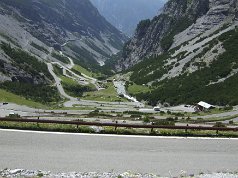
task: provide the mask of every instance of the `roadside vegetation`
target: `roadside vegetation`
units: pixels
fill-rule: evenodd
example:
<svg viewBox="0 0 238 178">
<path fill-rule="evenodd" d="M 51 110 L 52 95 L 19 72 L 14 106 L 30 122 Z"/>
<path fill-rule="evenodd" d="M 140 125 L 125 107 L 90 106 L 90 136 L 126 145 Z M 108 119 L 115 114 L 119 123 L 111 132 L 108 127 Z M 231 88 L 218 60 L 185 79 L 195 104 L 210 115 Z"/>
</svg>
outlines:
<svg viewBox="0 0 238 178">
<path fill-rule="evenodd" d="M 45 131 L 62 132 L 83 133 L 89 133 L 108 134 L 129 135 L 141 135 L 162 136 L 171 136 L 202 137 L 238 137 L 238 133 L 237 132 L 233 132 L 221 131 L 217 133 L 217 131 L 206 131 L 190 130 L 184 131 L 186 130 L 180 130 L 158 129 L 140 129 L 126 128 L 104 127 L 100 127 L 100 131 L 97 131 L 91 127 L 86 126 L 68 125 L 57 124 L 29 123 L 7 122 L 1 121 L 0 124 L 0 128 L 7 129 L 13 129 L 30 130 Z"/>
</svg>

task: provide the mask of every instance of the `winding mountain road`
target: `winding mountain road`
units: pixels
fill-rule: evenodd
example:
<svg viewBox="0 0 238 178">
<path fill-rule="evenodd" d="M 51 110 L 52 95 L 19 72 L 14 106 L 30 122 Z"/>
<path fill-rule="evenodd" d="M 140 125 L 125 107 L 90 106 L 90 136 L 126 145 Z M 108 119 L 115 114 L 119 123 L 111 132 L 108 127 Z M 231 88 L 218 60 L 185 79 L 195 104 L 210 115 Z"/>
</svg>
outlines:
<svg viewBox="0 0 238 178">
<path fill-rule="evenodd" d="M 51 63 L 47 63 L 48 69 L 50 73 L 53 77 L 55 81 L 55 83 L 60 94 L 64 97 L 68 99 L 73 101 L 78 99 L 75 99 L 77 98 L 72 97 L 67 94 L 66 93 L 63 88 L 61 84 L 61 79 L 57 76 L 56 75 L 53 70 L 53 65 Z"/>
<path fill-rule="evenodd" d="M 55 81 L 55 83 L 60 94 L 67 99 L 69 99 L 69 101 L 65 102 L 64 105 L 66 107 L 72 107 L 75 105 L 89 106 L 100 107 L 107 107 L 107 109 L 111 109 L 113 111 L 117 110 L 121 111 L 134 110 L 136 110 L 132 108 L 136 107 L 141 106 L 141 103 L 137 102 L 106 102 L 94 101 L 84 100 L 80 100 L 67 94 L 61 84 L 61 80 L 55 73 L 52 64 L 56 64 L 60 66 L 63 70 L 63 74 L 68 77 L 76 80 L 81 84 L 85 85 L 90 83 L 94 84 L 97 89 L 98 90 L 102 89 L 97 83 L 97 79 L 88 76 L 82 73 L 81 72 L 82 77 L 78 75 L 72 71 L 71 70 L 74 66 L 75 65 L 72 59 L 66 56 L 61 52 L 60 53 L 60 54 L 68 58 L 70 62 L 71 63 L 66 66 L 65 66 L 59 62 L 55 62 L 47 63 L 48 69 L 50 73 L 53 77 Z M 69 72 L 72 76 L 68 76 L 67 72 Z"/>
<path fill-rule="evenodd" d="M 59 63 L 57 62 L 53 62 L 51 63 L 47 63 L 48 69 L 50 73 L 53 77 L 55 81 L 55 83 L 60 94 L 67 99 L 69 99 L 69 101 L 65 102 L 64 105 L 66 107 L 72 107 L 75 105 L 89 106 L 98 107 L 107 107 L 107 110 L 110 109 L 114 111 L 117 110 L 121 111 L 134 110 L 133 108 L 137 106 L 139 104 L 135 102 L 103 102 L 97 101 L 83 100 L 79 100 L 79 99 L 68 95 L 64 90 L 64 89 L 61 84 L 61 80 L 54 72 L 52 63 L 53 64 L 57 64 L 61 66 L 63 70 L 64 69 L 67 70 L 77 77 L 81 77 L 71 71 Z M 89 78 L 93 79 L 94 78 L 88 77 Z"/>
</svg>

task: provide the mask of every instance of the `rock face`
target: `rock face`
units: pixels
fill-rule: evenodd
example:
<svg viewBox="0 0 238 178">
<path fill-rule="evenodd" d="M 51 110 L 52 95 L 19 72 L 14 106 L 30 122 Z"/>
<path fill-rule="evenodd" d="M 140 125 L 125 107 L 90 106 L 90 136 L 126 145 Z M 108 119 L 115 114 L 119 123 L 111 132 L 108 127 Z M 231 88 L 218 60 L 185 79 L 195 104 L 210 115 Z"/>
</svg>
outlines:
<svg viewBox="0 0 238 178">
<path fill-rule="evenodd" d="M 170 0 L 165 6 L 162 14 L 153 19 L 140 22 L 137 28 L 135 36 L 125 46 L 123 50 L 121 60 L 117 63 L 118 70 L 128 69 L 131 81 L 139 85 L 148 86 L 149 92 L 142 91 L 133 95 L 139 100 L 147 101 L 148 104 L 155 105 L 163 103 L 168 103 L 172 105 L 185 104 L 183 103 L 193 104 L 202 100 L 215 105 L 238 105 L 238 95 L 237 91 L 238 83 L 238 54 L 237 50 L 238 38 L 238 21 L 237 17 L 238 7 L 238 0 Z"/>
<path fill-rule="evenodd" d="M 21 47 L 26 48 L 31 41 L 36 41 L 36 43 L 42 45 L 41 42 L 43 42 L 44 46 L 55 48 L 57 50 L 66 50 L 66 53 L 71 54 L 72 57 L 79 58 L 85 62 L 89 60 L 96 62 L 101 63 L 109 58 L 109 56 L 119 51 L 124 43 L 127 39 L 124 35 L 109 23 L 102 17 L 94 6 L 87 0 L 59 0 L 55 1 L 35 0 L 27 0 L 23 1 L 13 0 L 2 0 L 0 3 L 0 20 L 2 24 L 8 22 L 7 26 L 0 26 L 0 32 L 6 36 L 9 36 L 16 39 L 16 41 Z M 15 28 L 8 29 L 13 26 Z M 68 47 L 67 44 L 71 44 Z"/>
<path fill-rule="evenodd" d="M 122 58 L 117 66 L 117 69 L 120 70 L 126 69 L 134 65 L 140 61 L 154 54 L 159 54 L 177 46 L 186 41 L 188 41 L 195 37 L 219 26 L 227 22 L 234 21 L 237 17 L 237 0 L 170 0 L 164 7 L 163 11 L 160 15 L 155 17 L 150 21 L 144 21 L 140 22 L 138 26 L 135 34 L 133 38 L 125 45 Z"/>
<path fill-rule="evenodd" d="M 131 36 L 134 34 L 136 26 L 139 22 L 140 20 L 144 19 L 148 19 L 153 17 L 158 14 L 159 11 L 167 0 L 150 0 L 148 4 L 148 0 L 122 0 L 118 1 L 110 0 L 90 0 L 104 17 L 112 24 L 116 27 L 121 31 L 129 36 Z"/>
<path fill-rule="evenodd" d="M 225 23 L 227 23 L 235 21 L 237 17 L 237 0 L 219 0 L 221 1 L 215 0 L 210 0 L 209 3 L 209 9 L 207 13 L 196 21 L 193 25 L 182 33 L 176 36 L 174 40 L 174 43 L 172 47 L 174 47 L 180 44 L 185 41 L 189 40 L 195 36 L 206 32 L 207 31 L 220 26 Z"/>
</svg>

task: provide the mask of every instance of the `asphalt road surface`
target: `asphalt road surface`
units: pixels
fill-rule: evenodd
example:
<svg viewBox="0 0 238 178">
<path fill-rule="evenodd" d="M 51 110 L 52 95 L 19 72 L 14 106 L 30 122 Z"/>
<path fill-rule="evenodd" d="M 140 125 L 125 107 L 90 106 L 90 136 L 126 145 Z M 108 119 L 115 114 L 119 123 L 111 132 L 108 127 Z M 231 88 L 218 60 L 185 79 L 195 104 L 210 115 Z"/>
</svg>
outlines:
<svg viewBox="0 0 238 178">
<path fill-rule="evenodd" d="M 97 135 L 50 133 L 24 132 L 0 130 L 0 169 L 6 168 L 20 168 L 38 170 L 49 170 L 53 172 L 88 171 L 97 171 L 102 172 L 106 171 L 123 172 L 129 170 L 134 172 L 149 173 L 154 173 L 165 176 L 178 175 L 183 169 L 189 173 L 225 171 L 236 171 L 238 168 L 238 139 L 197 139 L 175 138 L 147 137 L 101 136 Z"/>
</svg>

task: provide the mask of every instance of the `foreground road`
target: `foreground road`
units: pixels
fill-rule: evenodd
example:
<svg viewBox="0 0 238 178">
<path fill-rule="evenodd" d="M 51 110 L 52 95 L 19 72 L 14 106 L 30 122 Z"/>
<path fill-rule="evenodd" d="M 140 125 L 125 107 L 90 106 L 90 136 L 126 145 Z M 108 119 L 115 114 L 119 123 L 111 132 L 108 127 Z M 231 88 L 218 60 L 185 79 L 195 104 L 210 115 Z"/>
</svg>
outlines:
<svg viewBox="0 0 238 178">
<path fill-rule="evenodd" d="M 194 173 L 225 170 L 234 171 L 238 169 L 238 140 L 226 139 L 227 140 L 217 139 L 198 139 L 158 138 L 111 136 L 101 136 L 73 134 L 57 134 L 24 132 L 0 130 L 0 169 L 5 168 L 17 168 L 49 170 L 53 172 L 84 171 L 108 171 L 121 172 L 129 170 L 139 172 L 155 173 L 166 176 L 173 175 L 178 175 L 183 169 L 190 173 Z"/>
</svg>

